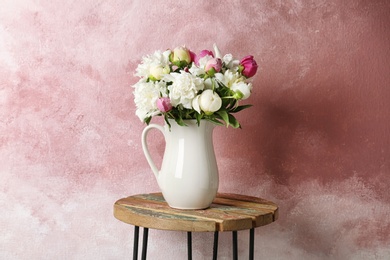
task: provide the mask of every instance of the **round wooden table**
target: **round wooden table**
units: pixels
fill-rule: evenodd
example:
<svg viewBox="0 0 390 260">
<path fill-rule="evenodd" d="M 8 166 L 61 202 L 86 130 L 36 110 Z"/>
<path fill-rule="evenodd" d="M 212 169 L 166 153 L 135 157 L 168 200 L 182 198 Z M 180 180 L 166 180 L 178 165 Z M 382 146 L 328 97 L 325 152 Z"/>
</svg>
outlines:
<svg viewBox="0 0 390 260">
<path fill-rule="evenodd" d="M 212 204 L 209 208 L 201 210 L 180 210 L 169 207 L 165 201 L 161 193 L 152 193 L 150 194 L 140 194 L 120 199 L 114 203 L 114 215 L 118 220 L 135 226 L 134 239 L 133 259 L 137 260 L 138 254 L 139 226 L 144 228 L 143 236 L 142 255 L 142 259 L 146 259 L 148 236 L 149 228 L 153 229 L 177 231 L 187 231 L 188 259 L 192 259 L 192 232 L 214 232 L 213 259 L 217 259 L 218 243 L 218 232 L 231 231 L 233 235 L 233 259 L 238 259 L 237 242 L 237 231 L 242 230 L 250 230 L 249 259 L 254 259 L 254 228 L 273 223 L 278 217 L 278 207 L 275 203 L 256 197 L 234 194 L 218 193 Z"/>
</svg>

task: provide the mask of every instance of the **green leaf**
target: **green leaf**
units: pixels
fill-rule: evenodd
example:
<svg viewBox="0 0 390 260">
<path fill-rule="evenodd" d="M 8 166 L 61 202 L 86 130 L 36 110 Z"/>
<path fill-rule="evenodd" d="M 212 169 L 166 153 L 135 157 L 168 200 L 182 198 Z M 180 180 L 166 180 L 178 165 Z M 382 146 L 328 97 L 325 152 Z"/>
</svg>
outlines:
<svg viewBox="0 0 390 260">
<path fill-rule="evenodd" d="M 178 125 L 183 126 L 187 126 L 181 116 L 180 116 L 176 118 L 175 117 L 175 121 L 176 121 Z"/>
<path fill-rule="evenodd" d="M 200 124 L 200 120 L 202 119 L 203 115 L 196 112 L 195 115 L 197 122 L 198 127 Z"/>
<path fill-rule="evenodd" d="M 229 110 L 230 110 L 234 109 L 235 105 L 236 107 L 237 101 L 238 100 L 231 98 L 227 99 L 229 100 L 229 104 L 225 107 Z"/>
<path fill-rule="evenodd" d="M 230 100 L 226 98 L 222 98 L 222 107 L 227 108 L 229 106 L 230 102 Z"/>
<path fill-rule="evenodd" d="M 169 121 L 168 120 L 168 115 L 166 114 L 164 114 L 164 119 L 167 124 L 169 128 L 170 129 L 171 129 L 171 125 Z"/>
<path fill-rule="evenodd" d="M 232 113 L 236 113 L 252 106 L 253 105 L 240 105 L 242 106 L 238 106 L 230 111 Z"/>
<path fill-rule="evenodd" d="M 217 111 L 216 114 L 217 114 L 223 119 L 226 124 L 226 126 L 229 126 L 229 114 L 224 110 L 219 110 L 221 111 Z"/>
<path fill-rule="evenodd" d="M 229 125 L 230 125 L 234 128 L 241 128 L 240 124 L 239 123 L 236 118 L 232 115 L 229 114 Z"/>
<path fill-rule="evenodd" d="M 205 119 L 217 125 L 223 126 L 224 124 L 224 123 L 220 121 L 215 118 L 207 118 Z"/>
<path fill-rule="evenodd" d="M 152 118 L 150 115 L 149 117 L 148 117 L 144 119 L 144 124 L 145 122 L 148 126 Z"/>
</svg>

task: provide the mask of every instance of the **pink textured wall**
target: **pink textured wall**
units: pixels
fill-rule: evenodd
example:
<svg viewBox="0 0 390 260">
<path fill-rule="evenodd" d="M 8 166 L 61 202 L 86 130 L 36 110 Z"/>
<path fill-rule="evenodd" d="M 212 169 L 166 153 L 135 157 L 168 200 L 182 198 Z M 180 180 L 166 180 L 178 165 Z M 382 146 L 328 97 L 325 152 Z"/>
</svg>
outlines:
<svg viewBox="0 0 390 260">
<path fill-rule="evenodd" d="M 224 52 L 230 52 L 240 56 L 253 53 L 260 67 L 250 102 L 255 106 L 238 116 L 243 126 L 242 130 L 219 128 L 215 131 L 215 143 L 221 175 L 220 191 L 260 196 L 274 201 L 280 205 L 280 220 L 270 225 L 256 230 L 256 256 L 260 259 L 390 259 L 390 120 L 390 2 L 386 0 L 273 1 L 118 1 L 2 0 L 0 6 L 0 166 L 0 259 L 123 259 L 132 257 L 132 228 L 116 220 L 111 213 L 114 200 L 131 194 L 158 191 L 158 187 L 141 151 L 140 136 L 143 126 L 135 115 L 131 85 L 137 81 L 132 75 L 140 57 L 157 49 L 173 48 L 183 44 L 196 51 L 211 47 L 215 41 Z M 183 259 L 186 253 L 185 234 L 177 232 L 163 232 L 151 231 L 148 255 L 153 259 Z M 211 255 L 211 234 L 194 234 L 194 259 L 210 259 Z M 230 234 L 223 233 L 220 240 L 220 259 L 231 259 Z M 247 257 L 247 232 L 240 235 L 240 257 Z M 161 158 L 165 144 L 157 134 L 154 153 Z"/>
</svg>

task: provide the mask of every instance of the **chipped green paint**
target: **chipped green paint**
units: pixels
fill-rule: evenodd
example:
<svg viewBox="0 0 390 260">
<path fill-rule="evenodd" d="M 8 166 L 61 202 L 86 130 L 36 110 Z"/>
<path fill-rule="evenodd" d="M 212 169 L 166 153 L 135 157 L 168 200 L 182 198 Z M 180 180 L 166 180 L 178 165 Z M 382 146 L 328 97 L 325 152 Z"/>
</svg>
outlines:
<svg viewBox="0 0 390 260">
<path fill-rule="evenodd" d="M 240 213 L 250 215 L 256 215 L 260 212 L 264 212 L 264 211 L 257 209 L 246 208 L 233 206 L 221 205 L 212 205 L 214 211 L 220 211 L 228 213 Z"/>
<path fill-rule="evenodd" d="M 153 194 L 142 194 L 134 196 L 131 197 L 140 198 L 145 200 L 161 202 L 165 202 L 165 201 L 162 195 L 160 194 L 155 194 L 151 193 Z"/>
<path fill-rule="evenodd" d="M 185 216 L 184 215 L 170 214 L 162 212 L 158 212 L 154 210 L 144 209 L 128 206 L 125 205 L 124 207 L 130 211 L 136 214 L 150 217 L 157 218 L 172 219 L 177 219 L 191 221 L 195 221 L 199 220 L 195 217 Z"/>
</svg>

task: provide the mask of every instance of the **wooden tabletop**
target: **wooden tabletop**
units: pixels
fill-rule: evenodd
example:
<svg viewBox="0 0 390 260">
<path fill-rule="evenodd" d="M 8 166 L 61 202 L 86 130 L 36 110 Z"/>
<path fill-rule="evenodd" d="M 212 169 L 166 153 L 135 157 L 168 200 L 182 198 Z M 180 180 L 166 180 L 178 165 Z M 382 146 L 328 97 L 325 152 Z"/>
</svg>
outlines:
<svg viewBox="0 0 390 260">
<path fill-rule="evenodd" d="M 232 231 L 249 229 L 269 224 L 275 221 L 278 217 L 278 206 L 274 203 L 260 198 L 235 194 L 218 193 L 212 204 L 209 208 L 202 210 L 180 210 L 169 207 L 165 201 L 161 193 L 153 193 L 149 194 L 140 194 L 120 199 L 114 203 L 114 216 L 120 221 L 137 226 L 155 229 L 168 230 L 197 232 L 212 231 Z"/>
</svg>

